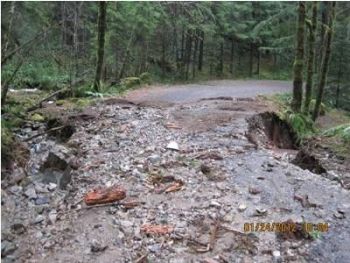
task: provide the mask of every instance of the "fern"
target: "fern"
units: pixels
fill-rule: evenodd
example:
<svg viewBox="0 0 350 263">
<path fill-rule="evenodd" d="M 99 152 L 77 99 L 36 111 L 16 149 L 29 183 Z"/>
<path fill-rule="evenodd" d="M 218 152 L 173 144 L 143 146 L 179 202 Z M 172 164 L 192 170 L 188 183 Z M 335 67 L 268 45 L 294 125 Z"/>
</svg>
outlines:
<svg viewBox="0 0 350 263">
<path fill-rule="evenodd" d="M 291 110 L 287 110 L 282 113 L 282 119 L 286 120 L 287 122 L 297 134 L 299 141 L 302 141 L 307 137 L 311 135 L 315 132 L 314 123 L 310 117 L 305 115 L 301 113 L 296 113 L 289 111 Z"/>
<path fill-rule="evenodd" d="M 350 124 L 344 124 L 342 125 L 338 125 L 340 126 L 333 127 L 323 132 L 322 135 L 329 137 L 336 136 L 338 136 L 342 138 L 345 142 L 350 143 Z"/>
</svg>

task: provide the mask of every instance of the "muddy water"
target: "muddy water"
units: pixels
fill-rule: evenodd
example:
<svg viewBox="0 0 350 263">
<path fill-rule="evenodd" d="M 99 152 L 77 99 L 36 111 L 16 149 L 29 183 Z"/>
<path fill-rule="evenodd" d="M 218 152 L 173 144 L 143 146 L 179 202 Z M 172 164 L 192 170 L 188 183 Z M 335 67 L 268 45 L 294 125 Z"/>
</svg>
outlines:
<svg viewBox="0 0 350 263">
<path fill-rule="evenodd" d="M 19 247 L 4 260 L 22 262 L 134 262 L 145 254 L 150 262 L 200 262 L 206 259 L 214 259 L 218 262 L 347 262 L 350 256 L 347 245 L 350 241 L 349 219 L 350 207 L 350 194 L 335 182 L 291 164 L 296 152 L 292 150 L 278 149 L 271 143 L 256 145 L 247 138 L 248 125 L 247 118 L 257 113 L 269 110 L 263 103 L 256 101 L 206 101 L 177 105 L 167 108 L 160 108 L 98 104 L 91 109 L 99 117 L 76 124 L 76 131 L 66 144 L 40 137 L 31 143 L 32 155 L 29 167 L 30 175 L 34 180 L 23 187 L 23 191 L 16 195 L 9 191 L 3 191 L 2 217 L 7 221 L 2 224 L 2 232 Z M 35 199 L 30 200 L 22 193 L 37 182 L 39 167 L 46 159 L 49 151 L 59 153 L 62 158 L 77 157 L 80 168 L 72 171 L 72 179 L 66 190 L 57 189 L 40 195 L 49 198 L 49 204 L 35 205 Z M 279 223 L 288 220 L 295 222 L 329 223 L 328 233 L 312 233 L 316 239 L 290 237 L 283 241 L 272 231 L 244 233 L 244 223 Z M 81 200 L 86 191 L 97 186 L 116 184 L 122 184 L 127 190 L 127 196 L 145 202 L 129 211 L 117 205 L 91 208 L 86 208 Z M 152 175 L 172 176 L 184 182 L 184 186 L 179 192 L 159 193 L 156 186 L 149 183 Z M 139 230 L 144 223 L 173 225 L 175 232 L 166 236 L 147 236 Z M 24 233 L 15 234 L 10 231 L 13 221 L 21 221 L 27 229 Z M 179 144 L 180 151 L 167 150 L 166 146 L 172 140 Z M 54 209 L 57 213 L 57 220 L 52 222 L 49 217 Z M 201 165 L 207 165 L 209 172 L 202 173 Z M 44 221 L 34 223 L 39 215 L 43 215 Z M 213 152 L 222 158 L 210 157 Z M 170 122 L 174 128 L 166 128 Z"/>
</svg>

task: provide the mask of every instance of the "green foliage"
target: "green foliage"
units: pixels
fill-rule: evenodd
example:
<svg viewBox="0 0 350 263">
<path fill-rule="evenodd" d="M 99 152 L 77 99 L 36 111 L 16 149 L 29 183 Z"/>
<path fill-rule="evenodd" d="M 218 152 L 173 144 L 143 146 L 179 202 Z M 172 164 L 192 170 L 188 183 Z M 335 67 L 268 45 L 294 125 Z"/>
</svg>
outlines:
<svg viewBox="0 0 350 263">
<path fill-rule="evenodd" d="M 43 122 L 45 121 L 45 117 L 41 114 L 37 113 L 35 113 L 28 118 L 31 120 L 37 122 Z"/>
<path fill-rule="evenodd" d="M 322 135 L 329 137 L 336 136 L 342 138 L 346 143 L 350 143 L 350 122 L 349 124 L 345 124 L 334 127 L 331 128 L 323 132 Z"/>
<path fill-rule="evenodd" d="M 13 142 L 14 140 L 13 135 L 10 129 L 11 125 L 10 123 L 4 120 L 2 120 L 1 123 L 1 149 L 9 147 Z"/>
<path fill-rule="evenodd" d="M 289 110 L 286 110 L 286 111 L 282 113 L 283 119 L 287 121 L 291 126 L 294 131 L 295 131 L 297 135 L 299 140 L 301 141 L 308 136 L 312 135 L 315 132 L 314 123 L 310 117 L 305 115 L 301 113 L 295 113 Z"/>
<path fill-rule="evenodd" d="M 125 86 L 125 87 L 129 89 L 130 88 L 137 86 L 140 86 L 141 84 L 141 79 L 137 77 L 127 77 L 129 78 L 125 78 L 121 80 L 121 84 Z"/>
<path fill-rule="evenodd" d="M 149 72 L 145 72 L 143 73 L 139 76 L 139 77 L 142 83 L 149 85 L 152 83 L 152 77 L 150 73 Z"/>
<path fill-rule="evenodd" d="M 320 108 L 320 116 L 326 115 L 325 114 L 328 110 L 324 103 L 321 103 Z M 313 99 L 310 102 L 309 110 L 309 114 L 312 114 L 315 107 L 316 101 L 317 100 Z"/>
<path fill-rule="evenodd" d="M 310 232 L 310 236 L 313 237 L 311 238 L 315 240 L 320 238 L 321 236 L 321 232 L 319 231 L 314 231 Z"/>
</svg>

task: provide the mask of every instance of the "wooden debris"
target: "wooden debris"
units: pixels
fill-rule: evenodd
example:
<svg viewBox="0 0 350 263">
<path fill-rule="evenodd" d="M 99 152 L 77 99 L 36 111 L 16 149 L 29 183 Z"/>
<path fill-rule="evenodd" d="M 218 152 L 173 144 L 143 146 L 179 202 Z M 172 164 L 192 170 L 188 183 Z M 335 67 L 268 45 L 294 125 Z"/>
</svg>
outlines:
<svg viewBox="0 0 350 263">
<path fill-rule="evenodd" d="M 208 152 L 202 153 L 197 156 L 196 158 L 199 159 L 203 159 L 201 160 L 208 159 L 219 160 L 223 160 L 223 158 L 218 152 L 210 151 Z"/>
<path fill-rule="evenodd" d="M 202 262 L 205 263 L 219 263 L 219 262 L 213 259 L 209 258 L 204 258 Z"/>
<path fill-rule="evenodd" d="M 121 205 L 126 209 L 131 209 L 142 204 L 144 204 L 144 202 L 142 202 L 136 199 L 129 199 L 129 198 L 124 200 L 119 204 Z"/>
<path fill-rule="evenodd" d="M 173 226 L 165 225 L 157 225 L 145 224 L 141 226 L 140 230 L 145 233 L 148 234 L 159 235 L 163 235 L 171 233 L 174 231 L 174 227 Z"/>
<path fill-rule="evenodd" d="M 167 193 L 178 191 L 182 189 L 182 187 L 184 184 L 182 180 L 176 180 L 175 182 L 168 186 L 165 190 L 166 194 Z"/>
<path fill-rule="evenodd" d="M 147 256 L 148 258 L 148 254 L 145 254 L 141 256 L 135 260 L 135 263 L 147 263 L 148 261 Z"/>
<path fill-rule="evenodd" d="M 164 126 L 169 129 L 182 129 L 182 128 L 178 126 L 174 123 L 166 123 Z"/>
<path fill-rule="evenodd" d="M 308 195 L 300 196 L 295 194 L 294 196 L 294 200 L 296 200 L 300 202 L 304 208 L 315 207 L 316 209 L 317 205 L 318 204 L 311 203 L 309 200 L 309 199 Z"/>
<path fill-rule="evenodd" d="M 101 188 L 95 189 L 87 193 L 84 198 L 85 203 L 90 206 L 90 205 L 103 204 L 110 203 L 124 199 L 126 196 L 126 190 L 120 186 L 117 185 L 106 188 Z"/>
</svg>

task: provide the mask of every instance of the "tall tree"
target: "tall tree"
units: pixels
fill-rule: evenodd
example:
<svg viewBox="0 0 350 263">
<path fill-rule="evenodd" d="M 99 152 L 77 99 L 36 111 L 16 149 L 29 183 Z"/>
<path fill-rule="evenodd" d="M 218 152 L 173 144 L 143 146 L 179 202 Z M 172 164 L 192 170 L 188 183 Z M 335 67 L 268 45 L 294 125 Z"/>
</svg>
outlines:
<svg viewBox="0 0 350 263">
<path fill-rule="evenodd" d="M 305 92 L 304 114 L 309 112 L 309 107 L 311 99 L 313 82 L 313 75 L 314 71 L 313 69 L 314 65 L 315 51 L 315 34 L 317 26 L 317 7 L 318 3 L 316 2 L 312 2 L 312 17 L 311 21 L 308 20 L 309 35 L 308 36 L 308 48 L 307 69 L 307 76 Z"/>
<path fill-rule="evenodd" d="M 102 72 L 103 63 L 104 55 L 105 34 L 106 28 L 106 11 L 107 3 L 104 1 L 100 1 L 99 4 L 98 26 L 98 43 L 97 56 L 96 75 L 95 73 L 94 90 L 99 92 L 100 88 L 100 83 Z"/>
<path fill-rule="evenodd" d="M 2 52 L 3 56 L 6 55 L 7 55 L 7 51 L 9 46 L 10 39 L 10 35 L 12 31 L 13 19 L 15 16 L 15 7 L 16 3 L 14 0 L 12 3 L 11 1 L 10 14 L 10 18 L 9 22 L 5 36 L 4 40 L 4 45 L 2 48 Z M 6 100 L 7 92 L 8 94 L 9 84 L 8 86 L 9 82 L 8 80 L 3 83 L 2 84 L 1 100 L 1 104 L 4 105 Z M 22 65 L 22 61 L 19 65 L 19 67 L 15 69 L 14 73 L 11 78 L 12 81 L 12 79 Z"/>
<path fill-rule="evenodd" d="M 320 107 L 322 102 L 324 90 L 326 84 L 328 69 L 328 67 L 331 55 L 331 47 L 333 32 L 333 21 L 335 16 L 335 12 L 336 2 L 334 1 L 335 2 L 328 3 L 330 7 L 329 10 L 329 14 L 328 25 L 326 26 L 325 35 L 325 45 L 323 49 L 323 54 L 322 59 L 320 76 L 317 93 L 315 107 L 313 113 L 312 119 L 315 121 L 319 115 Z"/>
<path fill-rule="evenodd" d="M 303 81 L 304 49 L 304 39 L 305 17 L 305 4 L 304 0 L 299 2 L 298 11 L 297 36 L 296 51 L 294 65 L 294 73 L 293 88 L 293 92 L 292 109 L 296 112 L 300 112 L 301 108 L 302 100 L 302 89 Z"/>
</svg>

